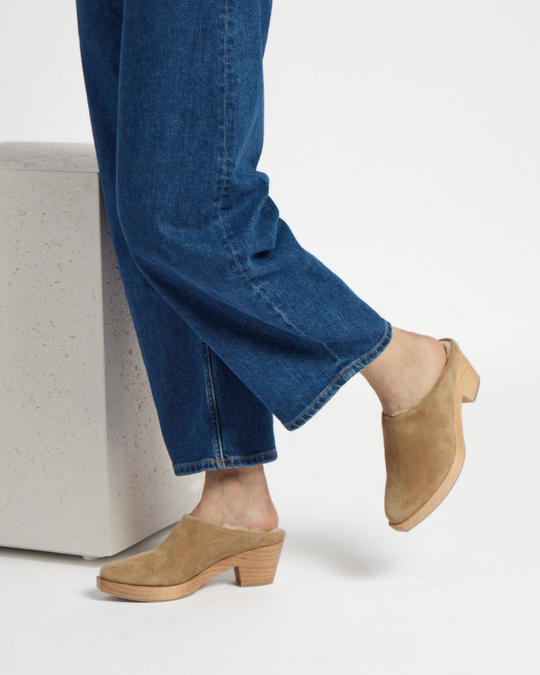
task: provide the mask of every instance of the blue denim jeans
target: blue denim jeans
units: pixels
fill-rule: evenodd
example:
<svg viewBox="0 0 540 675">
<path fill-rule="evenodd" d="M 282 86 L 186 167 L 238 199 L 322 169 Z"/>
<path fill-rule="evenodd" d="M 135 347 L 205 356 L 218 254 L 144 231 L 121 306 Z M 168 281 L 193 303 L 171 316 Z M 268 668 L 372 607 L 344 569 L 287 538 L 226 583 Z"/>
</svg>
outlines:
<svg viewBox="0 0 540 675">
<path fill-rule="evenodd" d="M 290 431 L 304 425 L 349 379 L 376 358 L 391 341 L 393 327 L 366 304 L 341 279 L 298 243 L 269 194 L 269 176 L 256 169 L 263 145 L 263 58 L 271 14 L 271 0 L 76 0 L 83 71 L 106 211 L 122 281 L 139 341 L 166 446 L 176 475 L 265 463 L 276 459 L 273 415 Z"/>
</svg>

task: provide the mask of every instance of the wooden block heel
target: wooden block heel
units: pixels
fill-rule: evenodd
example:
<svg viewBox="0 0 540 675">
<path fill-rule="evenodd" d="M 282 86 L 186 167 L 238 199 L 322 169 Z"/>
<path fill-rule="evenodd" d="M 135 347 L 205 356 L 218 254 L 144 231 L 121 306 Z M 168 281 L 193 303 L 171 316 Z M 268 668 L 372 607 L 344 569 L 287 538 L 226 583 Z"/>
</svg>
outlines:
<svg viewBox="0 0 540 675">
<path fill-rule="evenodd" d="M 274 545 L 250 551 L 237 555 L 238 563 L 234 568 L 237 583 L 243 587 L 264 585 L 273 583 L 275 576 L 283 542 Z"/>
<path fill-rule="evenodd" d="M 479 388 L 480 380 L 478 375 L 464 355 L 461 353 L 461 362 L 460 369 L 458 373 L 458 378 L 457 387 L 461 387 L 462 399 L 462 403 L 475 402 Z"/>
</svg>

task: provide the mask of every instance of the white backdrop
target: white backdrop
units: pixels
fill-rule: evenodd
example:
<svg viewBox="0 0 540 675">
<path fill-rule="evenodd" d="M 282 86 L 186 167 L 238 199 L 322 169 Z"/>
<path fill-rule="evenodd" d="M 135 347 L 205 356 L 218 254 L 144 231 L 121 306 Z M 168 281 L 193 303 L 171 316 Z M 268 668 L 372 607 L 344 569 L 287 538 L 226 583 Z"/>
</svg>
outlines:
<svg viewBox="0 0 540 675">
<path fill-rule="evenodd" d="M 396 327 L 456 340 L 482 378 L 477 402 L 463 409 L 468 454 L 462 476 L 449 498 L 429 520 L 404 536 L 387 528 L 381 504 L 385 484 L 378 402 L 360 375 L 354 378 L 304 427 L 292 433 L 275 424 L 280 460 L 267 467 L 282 526 L 289 532 L 276 583 L 254 608 L 238 612 L 237 595 L 215 602 L 216 585 L 187 611 L 201 631 L 191 636 L 184 657 L 208 671 L 219 655 L 222 672 L 249 672 L 250 659 L 272 645 L 259 672 L 473 673 L 527 675 L 540 672 L 540 655 L 534 643 L 539 628 L 539 445 L 535 432 L 540 356 L 536 341 L 539 327 L 539 237 L 540 222 L 540 4 L 533 0 L 275 0 L 266 54 L 266 144 L 259 168 L 270 175 L 271 194 L 301 244 L 342 277 L 367 302 Z M 78 47 L 74 0 L 0 0 L 0 140 L 92 142 Z M 158 623 L 167 616 L 155 644 L 163 672 L 173 672 L 175 618 L 187 612 L 173 604 L 147 610 Z M 129 623 L 137 610 L 127 603 L 119 605 L 128 624 L 131 650 L 125 654 L 133 672 L 142 672 L 140 637 L 152 624 Z M 112 637 L 128 631 L 99 608 L 89 634 L 104 620 Z M 254 650 L 232 657 L 239 629 Z M 115 641 L 100 643 L 108 659 L 121 659 Z M 14 645 L 24 644 L 24 631 L 9 623 Z M 202 651 L 205 629 L 223 631 Z M 88 639 L 71 626 L 70 639 L 81 648 Z M 70 591 L 59 576 L 51 599 Z M 245 611 L 256 611 L 261 623 L 254 626 Z M 81 568 L 90 586 L 93 573 Z"/>
</svg>

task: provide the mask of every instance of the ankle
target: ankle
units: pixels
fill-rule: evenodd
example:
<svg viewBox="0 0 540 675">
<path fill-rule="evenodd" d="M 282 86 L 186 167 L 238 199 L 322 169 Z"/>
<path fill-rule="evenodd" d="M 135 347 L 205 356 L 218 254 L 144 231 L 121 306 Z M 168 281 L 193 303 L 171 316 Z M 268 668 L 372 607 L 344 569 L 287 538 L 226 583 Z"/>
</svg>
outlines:
<svg viewBox="0 0 540 675">
<path fill-rule="evenodd" d="M 434 386 L 444 369 L 447 359 L 446 351 L 444 345 L 433 337 L 410 332 L 394 328 L 392 340 L 385 351 L 362 371 L 365 378 L 372 387 L 379 398 L 385 415 L 392 415 L 406 410 L 417 404 Z"/>
<path fill-rule="evenodd" d="M 273 529 L 278 526 L 278 515 L 270 496 L 262 464 L 252 467 L 246 467 L 235 469 L 220 469 L 206 473 L 204 487 L 200 502 L 192 512 L 193 516 L 220 526 L 242 526 L 248 529 L 266 531 Z"/>
</svg>

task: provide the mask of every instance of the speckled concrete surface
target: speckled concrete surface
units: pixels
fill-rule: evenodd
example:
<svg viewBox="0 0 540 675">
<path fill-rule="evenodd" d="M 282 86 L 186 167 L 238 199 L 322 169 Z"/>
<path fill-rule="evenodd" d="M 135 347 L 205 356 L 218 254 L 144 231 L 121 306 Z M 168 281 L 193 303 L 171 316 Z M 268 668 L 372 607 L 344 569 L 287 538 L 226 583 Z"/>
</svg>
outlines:
<svg viewBox="0 0 540 675">
<path fill-rule="evenodd" d="M 96 173 L 98 169 L 95 151 L 93 144 L 85 143 L 57 143 L 35 142 L 2 142 L 0 146 L 0 169 L 63 172 L 87 172 Z"/>
<path fill-rule="evenodd" d="M 163 442 L 142 358 L 123 291 L 101 197 L 94 149 L 91 144 L 0 143 L 0 225 L 3 231 L 0 252 L 0 459 L 0 545 L 103 557 L 118 552 L 174 522 L 196 502 L 203 476 L 176 478 Z"/>
</svg>

